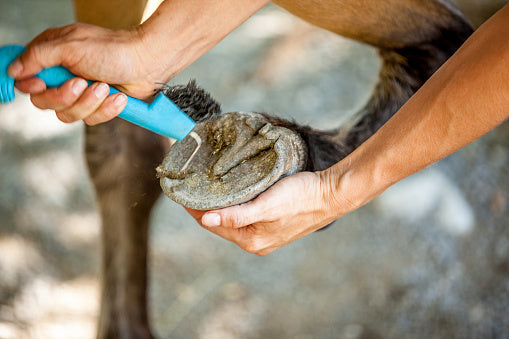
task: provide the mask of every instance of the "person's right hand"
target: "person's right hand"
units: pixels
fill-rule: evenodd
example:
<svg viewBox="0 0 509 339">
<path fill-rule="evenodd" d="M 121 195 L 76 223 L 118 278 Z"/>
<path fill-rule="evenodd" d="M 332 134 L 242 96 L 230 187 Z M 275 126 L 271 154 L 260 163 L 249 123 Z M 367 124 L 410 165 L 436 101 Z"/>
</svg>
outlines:
<svg viewBox="0 0 509 339">
<path fill-rule="evenodd" d="M 27 45 L 27 50 L 9 66 L 8 72 L 16 81 L 16 87 L 23 92 L 30 94 L 33 104 L 42 109 L 55 109 L 58 118 L 64 122 L 83 120 L 91 126 L 112 119 L 122 111 L 126 102 L 126 95 L 119 93 L 108 96 L 108 88 L 104 83 L 113 84 L 123 92 L 137 98 L 144 99 L 154 94 L 155 90 L 167 81 L 165 67 L 149 54 L 149 50 L 143 47 L 143 40 L 138 30 L 125 31 L 121 30 L 115 31 L 95 26 L 83 24 L 74 24 L 67 26 L 46 30 Z M 56 65 L 62 65 L 81 78 L 71 79 L 58 88 L 47 89 L 45 82 L 33 76 L 41 70 Z M 100 81 L 89 86 L 83 78 Z"/>
</svg>

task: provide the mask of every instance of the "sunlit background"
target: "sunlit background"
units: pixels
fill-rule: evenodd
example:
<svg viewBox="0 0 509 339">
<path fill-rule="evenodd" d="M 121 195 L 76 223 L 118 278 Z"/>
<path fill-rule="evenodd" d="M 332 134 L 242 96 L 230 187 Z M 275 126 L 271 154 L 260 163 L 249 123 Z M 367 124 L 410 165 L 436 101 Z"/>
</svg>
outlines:
<svg viewBox="0 0 509 339">
<path fill-rule="evenodd" d="M 484 137 L 442 161 L 394 186 L 368 205 L 342 218 L 327 230 L 310 235 L 264 258 L 251 255 L 200 228 L 180 207 L 162 195 L 156 207 L 151 224 L 150 314 L 155 334 L 162 338 L 498 338 L 509 337 L 509 127 L 507 122 Z M 0 338 L 94 338 L 99 301 L 98 279 L 100 259 L 99 222 L 82 152 L 83 124 L 66 125 L 58 121 L 53 112 L 34 109 L 27 97 L 18 93 L 14 104 L 0 106 Z M 375 83 L 380 63 L 375 50 L 309 26 L 276 7 L 268 5 L 215 48 L 172 81 L 183 84 L 193 77 L 222 103 L 224 110 L 265 111 L 322 129 L 339 124 L 363 105 Z M 48 27 L 72 23 L 73 15 L 71 0 L 0 0 L 0 43 L 25 43 Z M 507 1 L 460 1 L 476 25 Z"/>
</svg>

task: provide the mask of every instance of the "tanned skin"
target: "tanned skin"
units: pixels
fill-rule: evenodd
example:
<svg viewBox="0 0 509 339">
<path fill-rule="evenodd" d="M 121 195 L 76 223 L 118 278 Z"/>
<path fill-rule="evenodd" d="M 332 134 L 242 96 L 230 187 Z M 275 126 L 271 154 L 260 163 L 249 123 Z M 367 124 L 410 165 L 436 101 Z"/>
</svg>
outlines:
<svg viewBox="0 0 509 339">
<path fill-rule="evenodd" d="M 300 173 L 282 180 L 250 203 L 210 212 L 189 211 L 203 227 L 237 244 L 246 251 L 264 255 L 322 227 L 371 200 L 392 184 L 444 157 L 492 129 L 507 117 L 509 110 L 509 70 L 507 66 L 509 58 L 509 6 L 505 7 L 477 31 L 458 51 L 387 123 L 380 128 L 445 60 L 471 32 L 459 12 L 444 1 L 416 0 L 302 0 L 296 1 L 275 1 L 290 12 L 318 26 L 377 47 L 383 60 L 381 79 L 376 92 L 388 98 L 386 102 L 375 100 L 369 103 L 358 123 L 345 141 L 349 147 L 344 159 L 321 171 Z M 58 118 L 66 123 L 81 120 L 93 127 L 87 128 L 86 154 L 103 222 L 103 273 L 101 313 L 98 336 L 102 338 L 151 338 L 146 309 L 146 263 L 148 215 L 160 191 L 151 175 L 168 145 L 161 138 L 114 118 L 125 106 L 125 97 L 122 93 L 107 97 L 100 82 L 114 84 L 128 94 L 143 99 L 150 97 L 157 88 L 209 50 L 224 37 L 268 2 L 267 0 L 165 1 L 150 19 L 139 26 L 145 1 L 114 1 L 76 0 L 77 19 L 83 23 L 46 31 L 31 42 L 27 50 L 8 70 L 17 80 L 17 87 L 28 94 L 37 107 L 55 110 Z M 61 63 L 80 77 L 101 81 L 88 87 L 82 78 L 73 79 L 56 89 L 47 89 L 39 79 L 33 77 L 40 69 Z M 426 61 L 413 57 L 416 51 Z"/>
</svg>

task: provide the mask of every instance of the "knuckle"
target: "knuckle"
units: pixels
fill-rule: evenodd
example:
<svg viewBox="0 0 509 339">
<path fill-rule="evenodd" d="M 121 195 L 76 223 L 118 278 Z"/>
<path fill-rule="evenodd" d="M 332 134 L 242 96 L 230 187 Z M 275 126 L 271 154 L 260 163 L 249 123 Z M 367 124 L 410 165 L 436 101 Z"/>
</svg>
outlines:
<svg viewBox="0 0 509 339">
<path fill-rule="evenodd" d="M 61 88 L 60 88 L 57 93 L 55 97 L 55 102 L 57 105 L 65 107 L 70 109 L 77 101 L 79 97 L 79 95 L 74 93 L 71 88 L 68 87 L 70 86 L 65 86 Z"/>
<path fill-rule="evenodd" d="M 65 111 L 55 111 L 56 115 L 59 120 L 65 123 L 71 123 L 76 121 L 76 118 L 71 114 Z"/>
<path fill-rule="evenodd" d="M 24 57 L 31 60 L 33 59 L 38 60 L 43 57 L 46 51 L 45 50 L 49 43 L 58 39 L 58 29 L 54 28 L 51 28 L 46 30 L 29 43 L 27 47 L 26 53 L 24 53 Z"/>
<path fill-rule="evenodd" d="M 117 100 L 118 96 L 109 96 L 99 108 L 100 111 L 106 116 L 115 116 L 120 113 L 123 107 L 117 103 Z"/>
<path fill-rule="evenodd" d="M 93 113 L 87 116 L 88 117 L 83 118 L 83 122 L 87 125 L 90 126 L 94 126 L 102 122 L 100 118 L 98 118 L 96 113 Z"/>
<path fill-rule="evenodd" d="M 74 34 L 76 32 L 80 32 L 78 31 L 82 28 L 82 24 L 80 23 L 75 23 L 61 27 L 61 33 L 64 35 Z"/>
<path fill-rule="evenodd" d="M 265 256 L 271 253 L 272 251 L 270 250 L 264 249 L 255 253 L 253 253 L 259 256 Z"/>
<path fill-rule="evenodd" d="M 90 126 L 94 126 L 100 124 L 102 121 L 92 118 L 87 118 L 83 120 L 86 125 Z"/>
<path fill-rule="evenodd" d="M 51 27 L 46 29 L 45 29 L 41 35 L 42 36 L 52 37 L 58 34 L 61 29 L 63 28 L 59 27 Z"/>
<path fill-rule="evenodd" d="M 108 121 L 114 118 L 120 113 L 119 109 L 115 107 L 111 107 L 109 104 L 105 103 L 102 105 L 85 119 L 84 120 L 84 121 L 87 125 L 92 126 Z"/>
<path fill-rule="evenodd" d="M 229 219 L 231 227 L 236 228 L 243 226 L 243 216 L 239 214 L 232 214 Z"/>
<path fill-rule="evenodd" d="M 20 60 L 24 66 L 26 68 L 26 64 L 33 60 L 39 60 L 40 56 L 40 49 L 38 44 L 27 47 L 26 51 L 20 55 Z"/>
<path fill-rule="evenodd" d="M 238 228 L 248 226 L 252 223 L 252 219 L 248 209 L 247 211 L 243 206 L 244 205 L 240 205 L 236 207 L 234 207 L 234 209 L 229 214 L 227 219 L 229 223 L 228 227 L 229 226 L 233 228 Z"/>
<path fill-rule="evenodd" d="M 100 119 L 100 121 L 107 121 L 112 119 L 117 116 L 120 112 L 120 109 L 114 105 L 111 101 L 112 100 L 107 100 L 101 105 L 99 107 L 95 112 L 94 114 L 96 118 Z"/>
<path fill-rule="evenodd" d="M 251 237 L 239 247 L 243 248 L 242 249 L 249 253 L 260 255 L 262 255 L 264 247 L 262 242 L 258 239 L 254 237 Z"/>
<path fill-rule="evenodd" d="M 62 116 L 66 117 L 68 123 L 69 122 L 73 122 L 77 121 L 81 119 L 80 112 L 82 112 L 83 111 L 79 110 L 77 106 L 72 106 L 67 109 L 60 111 L 62 115 Z"/>
<path fill-rule="evenodd" d="M 81 35 L 86 29 L 86 28 L 90 26 L 88 25 L 87 24 L 78 22 L 79 23 L 74 23 L 63 27 L 63 33 L 66 34 L 72 34 Z"/>
<path fill-rule="evenodd" d="M 37 43 L 49 41 L 49 40 L 54 39 L 57 34 L 58 29 L 53 27 L 52 28 L 48 28 L 46 29 L 33 40 L 33 43 Z"/>
<path fill-rule="evenodd" d="M 30 100 L 34 106 L 40 109 L 47 109 L 47 108 L 40 99 L 40 95 L 31 95 L 30 98 Z"/>
<path fill-rule="evenodd" d="M 109 110 L 101 112 L 100 111 L 100 115 L 103 119 L 103 121 L 108 121 L 116 117 L 120 112 L 120 111 L 115 110 L 111 109 L 113 110 Z"/>
<path fill-rule="evenodd" d="M 89 115 L 97 111 L 101 105 L 102 101 L 89 93 L 88 91 L 87 91 L 82 94 L 80 98 L 78 98 L 73 106 L 73 111 L 82 113 L 80 114 L 82 115 Z"/>
<path fill-rule="evenodd" d="M 71 109 L 74 104 L 76 100 L 76 98 L 71 95 L 66 94 L 68 93 L 63 93 L 57 98 L 60 103 L 60 106 L 62 106 L 71 110 Z"/>
<path fill-rule="evenodd" d="M 55 108 L 48 99 L 48 95 L 46 91 L 42 93 L 36 94 L 32 94 L 30 95 L 30 99 L 33 105 L 38 108 L 43 110 L 50 109 L 55 109 Z"/>
<path fill-rule="evenodd" d="M 85 36 L 82 28 L 84 24 L 73 24 L 60 27 L 48 28 L 32 40 L 27 46 L 27 51 L 21 56 L 25 60 L 45 60 L 49 52 L 48 51 L 77 40 L 82 40 Z M 74 49 L 70 48 L 67 48 L 67 54 L 73 53 Z M 65 55 L 64 58 L 69 58 L 69 55 Z M 79 51 L 79 46 L 75 46 Z"/>
<path fill-rule="evenodd" d="M 107 121 L 110 120 L 112 120 L 107 116 L 105 116 L 102 112 L 98 112 L 96 111 L 83 120 L 86 124 L 90 126 L 94 126 Z"/>
<path fill-rule="evenodd" d="M 241 245 L 240 247 L 245 251 L 249 253 L 254 254 L 258 251 L 257 250 L 254 246 L 250 244 L 245 244 L 247 245 Z"/>
<path fill-rule="evenodd" d="M 51 28 L 46 30 L 40 35 L 43 41 L 48 41 L 57 39 L 61 38 L 63 39 L 70 38 L 74 35 L 79 34 L 82 30 L 84 24 L 80 23 L 75 23 L 73 24 L 67 25 L 59 27 Z"/>
<path fill-rule="evenodd" d="M 71 25 L 65 26 L 61 33 L 63 42 L 67 43 L 70 47 L 69 51 L 75 51 L 77 47 L 78 52 L 81 49 L 83 41 L 84 41 L 90 38 L 89 25 L 81 23 L 76 23 Z"/>
</svg>

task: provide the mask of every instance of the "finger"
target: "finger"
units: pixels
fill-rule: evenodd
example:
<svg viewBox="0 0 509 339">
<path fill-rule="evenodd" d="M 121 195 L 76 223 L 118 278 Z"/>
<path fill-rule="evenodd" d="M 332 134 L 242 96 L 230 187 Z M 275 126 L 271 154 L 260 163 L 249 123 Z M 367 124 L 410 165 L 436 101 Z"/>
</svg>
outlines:
<svg viewBox="0 0 509 339">
<path fill-rule="evenodd" d="M 220 226 L 230 228 L 238 228 L 247 226 L 255 223 L 264 221 L 264 204 L 261 199 L 256 199 L 247 203 L 218 210 L 208 212 L 203 215 L 201 220 L 204 225 L 210 227 L 215 227 Z"/>
<path fill-rule="evenodd" d="M 81 95 L 88 85 L 85 79 L 78 78 L 73 78 L 62 85 L 61 87 L 49 89 L 39 94 L 32 95 L 31 98 L 33 104 L 42 109 L 52 109 L 56 111 L 62 111 L 72 106 Z"/>
<path fill-rule="evenodd" d="M 237 238 L 235 233 L 239 232 L 238 231 L 237 229 L 217 227 L 210 227 L 204 226 L 201 222 L 201 218 L 206 212 L 204 211 L 192 209 L 185 207 L 184 207 L 187 212 L 200 224 L 200 226 L 209 231 L 229 241 L 234 242 Z"/>
<path fill-rule="evenodd" d="M 210 231 L 234 243 L 247 252 L 259 255 L 266 255 L 277 248 L 271 245 L 273 244 L 271 237 L 260 232 L 258 225 L 251 225 L 246 227 L 236 228 L 230 228 L 220 227 L 206 228 Z M 274 248 L 271 250 L 267 249 Z"/>
<path fill-rule="evenodd" d="M 110 90 L 108 85 L 104 83 L 97 82 L 88 87 L 75 102 L 73 105 L 61 111 L 57 112 L 57 115 L 62 115 L 66 117 L 67 122 L 72 122 L 84 119 L 89 116 L 96 112 L 97 109 L 99 108 L 106 98 Z"/>
<path fill-rule="evenodd" d="M 259 256 L 265 256 L 271 253 L 281 247 L 275 246 L 271 246 L 273 247 L 268 247 L 255 252 L 253 252 Z"/>
<path fill-rule="evenodd" d="M 117 93 L 106 98 L 93 114 L 90 115 L 86 118 L 84 120 L 85 123 L 91 126 L 108 121 L 112 119 L 122 112 L 125 107 L 127 103 L 127 96 L 122 93 Z"/>
<path fill-rule="evenodd" d="M 22 92 L 29 94 L 38 94 L 44 92 L 46 89 L 46 84 L 40 79 L 36 77 L 27 79 L 24 80 L 16 81 L 15 85 L 17 89 L 21 91 Z"/>
<path fill-rule="evenodd" d="M 197 210 L 185 207 L 183 208 L 195 219 L 199 222 L 204 214 L 206 213 L 205 211 Z"/>
<path fill-rule="evenodd" d="M 219 236 L 224 239 L 236 244 L 237 244 L 238 237 L 239 238 L 237 233 L 238 229 L 227 228 L 219 227 L 211 227 L 201 226 L 205 229 Z"/>
<path fill-rule="evenodd" d="M 62 64 L 64 58 L 66 54 L 62 52 L 61 44 L 49 42 L 37 42 L 28 45 L 26 51 L 22 53 L 19 57 L 12 62 L 7 71 L 10 76 L 16 79 L 23 79 L 35 75 L 44 68 Z"/>
</svg>

